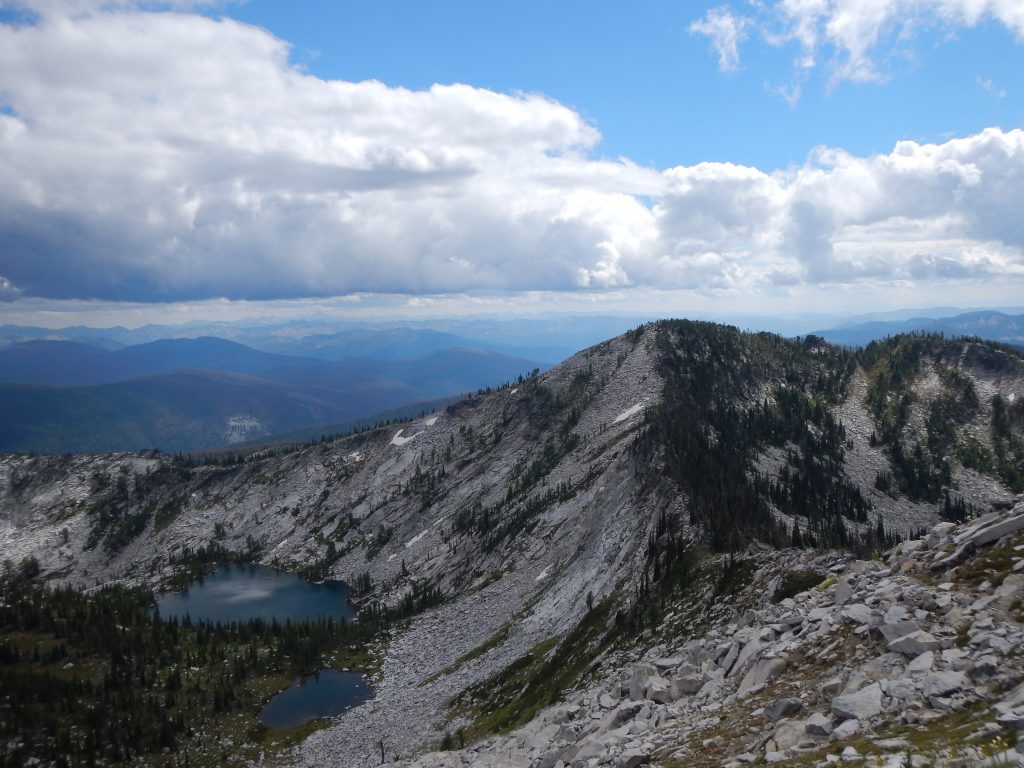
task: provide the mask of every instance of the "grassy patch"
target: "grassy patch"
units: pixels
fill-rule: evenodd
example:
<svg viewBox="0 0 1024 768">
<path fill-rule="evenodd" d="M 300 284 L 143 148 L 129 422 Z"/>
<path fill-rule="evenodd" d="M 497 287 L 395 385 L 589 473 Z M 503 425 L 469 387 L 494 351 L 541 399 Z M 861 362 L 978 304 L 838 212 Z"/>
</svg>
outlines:
<svg viewBox="0 0 1024 768">
<path fill-rule="evenodd" d="M 469 740 L 499 732 L 506 732 L 526 723 L 541 709 L 558 701 L 563 692 L 577 684 L 598 654 L 611 644 L 613 638 L 606 628 L 614 598 L 610 597 L 586 614 L 576 626 L 561 640 L 552 638 L 537 645 L 531 651 L 494 676 L 473 686 L 453 702 L 451 716 L 465 715 L 472 720 L 465 734 Z"/>
<path fill-rule="evenodd" d="M 1014 563 L 1013 557 L 1020 557 L 1019 553 L 1015 552 L 1014 547 L 1020 544 L 1019 537 L 981 551 L 958 568 L 954 578 L 955 582 L 974 588 L 987 580 L 995 587 L 1000 586 L 1007 575 L 1011 574 Z"/>
</svg>

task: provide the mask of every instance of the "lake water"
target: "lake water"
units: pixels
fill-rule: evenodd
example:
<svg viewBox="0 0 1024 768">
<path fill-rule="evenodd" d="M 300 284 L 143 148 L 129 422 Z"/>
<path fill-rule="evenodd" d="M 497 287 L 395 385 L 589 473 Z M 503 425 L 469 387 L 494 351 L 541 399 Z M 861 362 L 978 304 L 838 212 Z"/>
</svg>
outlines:
<svg viewBox="0 0 1024 768">
<path fill-rule="evenodd" d="M 182 592 L 160 595 L 157 603 L 161 617 L 182 619 L 188 614 L 192 619 L 225 623 L 255 618 L 297 621 L 326 617 L 351 619 L 356 612 L 348 602 L 348 587 L 342 582 L 311 583 L 294 574 L 259 565 L 223 565 Z M 314 719 L 336 715 L 372 697 L 372 686 L 361 674 L 326 669 L 316 674 L 297 679 L 289 688 L 274 696 L 258 715 L 260 722 L 274 729 L 292 728 Z"/>
<path fill-rule="evenodd" d="M 223 565 L 211 574 L 192 584 L 181 593 L 167 593 L 159 597 L 157 604 L 161 618 L 182 618 L 189 614 L 192 619 L 226 623 L 256 618 L 298 621 L 323 617 L 352 619 L 355 612 L 347 600 L 349 587 L 340 582 L 311 583 L 294 574 L 259 565 Z"/>
<path fill-rule="evenodd" d="M 296 727 L 314 719 L 335 716 L 369 699 L 373 695 L 370 683 L 361 674 L 330 669 L 326 669 L 317 674 L 298 679 L 289 688 L 273 697 L 258 715 L 259 722 L 270 728 L 281 729 Z"/>
</svg>

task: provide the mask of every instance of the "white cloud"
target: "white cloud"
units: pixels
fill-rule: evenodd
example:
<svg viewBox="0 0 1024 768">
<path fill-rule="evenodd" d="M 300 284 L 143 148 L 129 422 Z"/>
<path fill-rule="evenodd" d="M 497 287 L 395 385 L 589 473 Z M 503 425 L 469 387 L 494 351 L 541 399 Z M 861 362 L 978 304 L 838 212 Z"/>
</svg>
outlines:
<svg viewBox="0 0 1024 768">
<path fill-rule="evenodd" d="M 990 79 L 977 76 L 976 81 L 982 89 L 994 96 L 1001 99 L 1006 97 L 1007 93 Z"/>
<path fill-rule="evenodd" d="M 830 67 L 832 81 L 878 81 L 887 78 L 884 63 L 896 51 L 911 45 L 918 31 L 927 28 L 937 28 L 949 32 L 991 21 L 1001 24 L 1013 33 L 1019 41 L 1024 41 L 1024 4 L 1018 0 L 778 0 L 772 3 L 753 2 L 746 5 L 746 16 L 737 16 L 727 7 L 714 10 L 717 18 L 727 19 L 734 28 L 754 30 L 769 43 L 778 46 L 796 46 L 794 84 L 773 88 L 788 94 L 798 93 L 800 81 L 806 73 L 819 65 L 823 56 Z M 698 29 L 713 38 L 723 61 L 719 40 L 729 40 L 723 29 L 714 34 L 715 25 L 707 24 L 711 15 L 691 26 L 706 25 L 708 30 Z M 738 62 L 740 37 L 728 51 L 729 61 Z"/>
<path fill-rule="evenodd" d="M 0 302 L 8 301 L 12 301 L 18 297 L 20 292 L 13 284 L 10 280 L 0 275 Z"/>
<path fill-rule="evenodd" d="M 746 38 L 746 28 L 750 22 L 747 18 L 734 15 L 728 8 L 714 8 L 709 10 L 703 19 L 693 22 L 689 28 L 691 33 L 700 34 L 709 37 L 719 59 L 719 68 L 723 71 L 732 71 L 739 67 L 739 46 Z"/>
<path fill-rule="evenodd" d="M 415 91 L 372 82 L 325 81 L 288 65 L 289 46 L 265 31 L 239 23 L 180 13 L 117 10 L 70 17 L 53 12 L 33 24 L 0 28 L 0 243 L 0 292 L 24 302 L 31 297 L 144 301 L 323 297 L 358 292 L 423 295 L 484 291 L 600 291 L 654 288 L 734 295 L 803 285 L 903 281 L 915 284 L 1023 279 L 1024 222 L 1015 210 L 1024 187 L 1024 132 L 993 129 L 941 144 L 900 143 L 890 154 L 860 158 L 835 149 L 818 149 L 805 165 L 776 172 L 718 162 L 660 171 L 591 157 L 601 135 L 576 112 L 539 94 L 503 94 L 458 84 Z"/>
</svg>

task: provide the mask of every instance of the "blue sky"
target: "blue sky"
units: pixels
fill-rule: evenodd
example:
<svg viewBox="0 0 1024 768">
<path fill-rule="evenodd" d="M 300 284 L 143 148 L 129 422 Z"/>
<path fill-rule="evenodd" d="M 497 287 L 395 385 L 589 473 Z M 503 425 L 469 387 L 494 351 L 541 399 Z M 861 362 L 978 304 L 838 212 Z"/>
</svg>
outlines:
<svg viewBox="0 0 1024 768">
<path fill-rule="evenodd" d="M 78 322 L 99 311 L 106 320 L 122 309 L 133 322 L 281 309 L 347 311 L 354 306 L 386 306 L 388 312 L 527 312 L 542 307 L 589 311 L 855 312 L 928 305 L 1017 306 L 1024 287 L 1024 7 L 1005 0 L 766 0 L 717 3 L 353 2 L 141 3 L 134 0 L 0 0 L 0 314 L 9 322 Z"/>
<path fill-rule="evenodd" d="M 350 80 L 378 79 L 390 85 L 421 89 L 436 83 L 461 82 L 504 92 L 524 91 L 544 94 L 578 110 L 598 127 L 604 137 L 596 153 L 611 157 L 625 156 L 658 169 L 707 161 L 743 163 L 769 170 L 804 161 L 812 146 L 839 146 L 857 155 L 887 152 L 901 139 L 934 142 L 996 126 L 1011 128 L 1024 124 L 1024 50 L 1007 27 L 992 19 L 971 28 L 918 29 L 912 42 L 881 50 L 886 82 L 831 84 L 827 66 L 814 71 L 794 106 L 772 89 L 792 83 L 794 45 L 776 47 L 754 37 L 742 47 L 740 69 L 722 74 L 707 38 L 689 31 L 690 25 L 720 3 L 570 1 L 501 3 L 443 0 L 439 2 L 277 2 L 254 0 L 227 9 L 229 15 L 266 28 L 293 44 L 292 60 L 320 77 Z"/>
</svg>

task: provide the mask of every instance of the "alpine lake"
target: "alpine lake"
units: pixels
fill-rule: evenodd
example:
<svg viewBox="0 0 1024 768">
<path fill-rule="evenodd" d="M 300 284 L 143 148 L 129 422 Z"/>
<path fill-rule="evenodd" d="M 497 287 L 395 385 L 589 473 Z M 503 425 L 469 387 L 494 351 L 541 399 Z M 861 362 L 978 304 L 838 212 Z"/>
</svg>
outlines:
<svg viewBox="0 0 1024 768">
<path fill-rule="evenodd" d="M 348 601 L 349 589 L 343 582 L 311 583 L 297 575 L 260 565 L 228 564 L 193 582 L 182 592 L 163 593 L 158 597 L 157 608 L 162 618 L 220 623 L 243 622 L 253 619 L 283 623 L 326 618 L 353 620 L 356 611 Z M 336 716 L 372 697 L 372 687 L 364 674 L 328 668 L 295 679 L 289 687 L 273 696 L 259 712 L 258 721 L 269 729 L 292 729 L 320 718 Z"/>
</svg>

